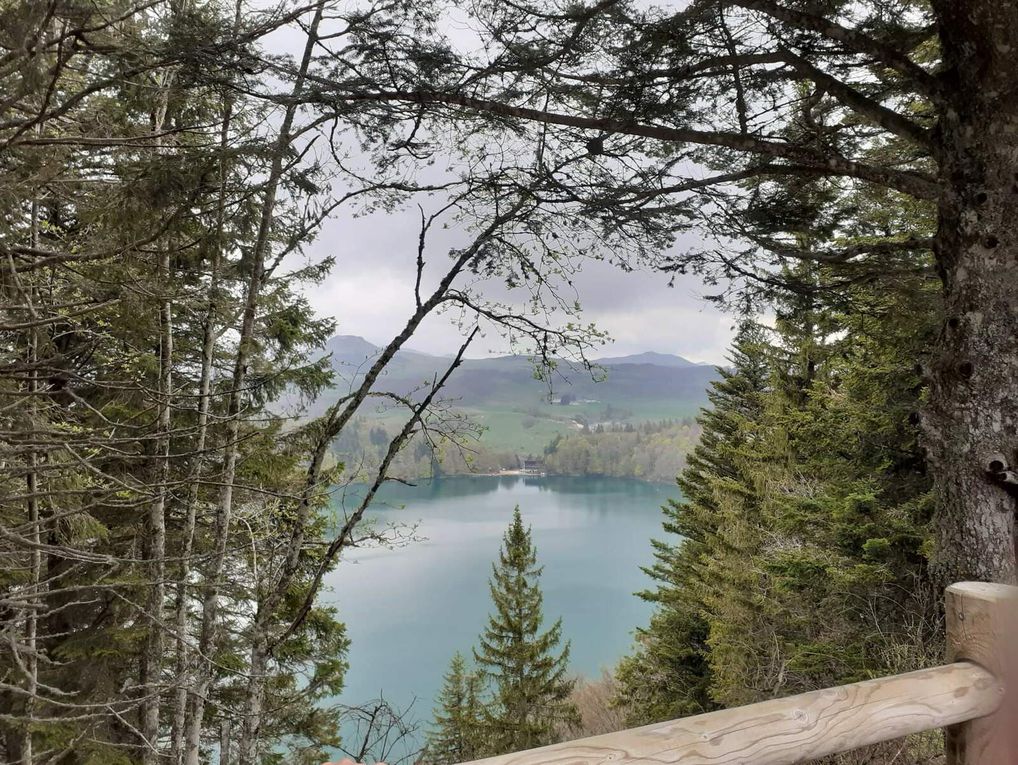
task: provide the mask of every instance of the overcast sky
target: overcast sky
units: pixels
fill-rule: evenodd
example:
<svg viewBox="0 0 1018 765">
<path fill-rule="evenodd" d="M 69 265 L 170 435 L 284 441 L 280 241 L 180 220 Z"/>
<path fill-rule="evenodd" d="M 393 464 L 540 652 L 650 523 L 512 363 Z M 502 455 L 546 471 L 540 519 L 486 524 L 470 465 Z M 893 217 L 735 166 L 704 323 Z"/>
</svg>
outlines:
<svg viewBox="0 0 1018 765">
<path fill-rule="evenodd" d="M 721 362 L 732 333 L 732 316 L 722 313 L 701 297 L 707 291 L 696 277 L 683 277 L 669 288 L 667 275 L 646 270 L 627 273 L 607 263 L 587 262 L 573 280 L 573 289 L 583 309 L 583 319 L 610 333 L 613 341 L 594 356 L 615 356 L 650 351 L 677 354 L 696 362 Z M 416 213 L 376 213 L 360 219 L 341 213 L 328 222 L 309 253 L 313 258 L 332 254 L 338 263 L 325 282 L 308 293 L 314 307 L 321 313 L 336 318 L 339 334 L 359 335 L 376 344 L 386 344 L 403 326 L 413 306 L 414 267 L 418 232 Z M 410 344 L 414 349 L 436 354 L 451 354 L 457 349 L 461 335 L 451 315 L 432 317 Z M 455 233 L 439 233 L 428 257 L 437 267 L 443 264 L 449 247 L 457 243 Z M 500 337 L 488 335 L 469 356 L 506 352 L 507 347 Z M 499 300 L 512 299 L 499 283 L 485 282 L 475 287 L 488 297 Z"/>
<path fill-rule="evenodd" d="M 350 209 L 341 209 L 326 225 L 307 253 L 312 259 L 331 254 L 338 263 L 326 281 L 309 292 L 311 302 L 320 313 L 336 318 L 338 333 L 361 336 L 376 345 L 384 345 L 402 328 L 413 306 L 413 288 L 419 214 L 415 207 L 409 212 L 353 217 Z M 583 309 L 583 322 L 593 322 L 613 340 L 593 356 L 615 356 L 651 351 L 676 354 L 696 362 L 721 363 L 732 334 L 733 319 L 702 298 L 706 289 L 696 277 L 678 277 L 670 288 L 668 275 L 648 270 L 625 272 L 606 263 L 590 262 L 573 279 L 572 288 Z M 455 353 L 462 338 L 451 316 L 431 317 L 408 346 L 418 350 L 442 355 Z M 439 230 L 427 254 L 432 268 L 442 268 L 450 247 L 465 245 L 470 239 L 462 232 Z M 289 27 L 274 34 L 268 45 L 276 52 L 299 52 L 304 38 Z M 469 357 L 509 351 L 503 339 L 489 335 L 473 346 Z M 453 42 L 467 49 L 474 43 L 466 24 L 450 17 L 448 32 Z M 488 299 L 515 300 L 498 282 L 475 286 Z"/>
</svg>

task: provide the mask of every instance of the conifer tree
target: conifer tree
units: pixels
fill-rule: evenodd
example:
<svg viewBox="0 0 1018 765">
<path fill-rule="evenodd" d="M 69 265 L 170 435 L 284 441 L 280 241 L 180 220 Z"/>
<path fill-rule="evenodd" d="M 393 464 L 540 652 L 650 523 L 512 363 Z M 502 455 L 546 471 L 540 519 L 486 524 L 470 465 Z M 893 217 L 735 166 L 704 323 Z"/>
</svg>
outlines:
<svg viewBox="0 0 1018 765">
<path fill-rule="evenodd" d="M 718 368 L 719 377 L 707 395 L 711 405 L 701 416 L 702 436 L 678 482 L 685 498 L 681 501 L 670 500 L 663 510 L 665 517 L 663 528 L 669 538 L 653 541 L 655 562 L 647 571 L 658 587 L 640 595 L 658 606 L 649 626 L 638 634 L 638 650 L 620 664 L 619 673 L 622 699 L 633 724 L 704 712 L 715 705 L 711 697 L 708 640 L 710 627 L 705 608 L 704 571 L 718 551 L 720 538 L 726 533 L 724 519 L 733 517 L 736 506 L 747 512 L 756 500 L 743 466 L 747 440 L 760 419 L 769 378 L 763 329 L 748 319 L 739 327 L 729 359 L 731 368 Z M 748 597 L 751 593 L 733 592 L 732 597 Z"/>
<path fill-rule="evenodd" d="M 848 311 L 827 305 L 814 320 L 804 312 L 784 312 L 775 349 L 776 384 L 768 396 L 765 436 L 761 443 L 757 485 L 768 487 L 758 512 L 758 524 L 767 531 L 767 542 L 745 566 L 758 573 L 762 593 L 758 607 L 769 625 L 765 636 L 742 625 L 727 640 L 713 639 L 713 662 L 722 667 L 725 653 L 757 667 L 781 667 L 771 673 L 732 672 L 714 688 L 718 698 L 729 704 L 910 670 L 938 661 L 941 651 L 937 630 L 937 596 L 929 568 L 931 484 L 918 443 L 915 412 L 920 408 L 921 385 L 914 366 L 936 325 L 935 294 L 921 280 L 903 280 L 900 293 L 892 299 L 868 286 L 854 289 Z M 897 309 L 904 301 L 913 307 L 902 314 Z"/>
<path fill-rule="evenodd" d="M 452 765 L 473 760 L 483 756 L 483 737 L 481 705 L 481 680 L 478 674 L 470 670 L 463 655 L 458 651 L 451 660 L 449 669 L 445 676 L 434 713 L 434 728 L 428 735 L 425 760 L 436 765 Z"/>
<path fill-rule="evenodd" d="M 685 498 L 665 509 L 670 540 L 655 543 L 654 591 L 644 595 L 659 606 L 633 654 L 620 665 L 621 696 L 633 724 L 678 716 L 714 706 L 729 706 L 917 668 L 938 660 L 936 601 L 929 570 L 930 481 L 923 468 L 915 416 L 922 390 L 913 365 L 936 322 L 928 282 L 903 279 L 893 298 L 868 284 L 855 287 L 848 301 L 832 303 L 822 291 L 785 296 L 776 302 L 778 321 L 770 341 L 760 328 L 744 327 L 737 337 L 732 369 L 723 371 L 710 396 L 713 408 L 702 416 L 703 438 L 679 482 Z M 822 286 L 827 273 L 801 270 L 795 278 Z M 905 300 L 914 308 L 900 316 L 894 308 Z"/>
<path fill-rule="evenodd" d="M 494 698 L 485 713 L 485 725 L 490 736 L 490 755 L 526 749 L 552 742 L 556 726 L 576 720 L 576 710 L 568 700 L 574 683 L 566 677 L 569 653 L 569 641 L 560 649 L 562 627 L 560 619 L 543 632 L 543 595 L 538 582 L 542 569 L 538 564 L 530 527 L 524 526 L 518 506 L 504 538 L 498 562 L 494 564 L 490 590 L 495 609 L 473 655 L 482 673 L 494 683 Z"/>
</svg>

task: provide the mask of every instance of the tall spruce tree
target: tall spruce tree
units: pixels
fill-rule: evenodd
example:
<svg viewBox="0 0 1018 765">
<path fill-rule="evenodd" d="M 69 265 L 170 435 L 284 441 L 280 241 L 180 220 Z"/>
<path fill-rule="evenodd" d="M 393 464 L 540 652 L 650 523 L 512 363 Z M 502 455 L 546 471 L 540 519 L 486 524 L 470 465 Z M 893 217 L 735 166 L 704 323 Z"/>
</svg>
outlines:
<svg viewBox="0 0 1018 765">
<path fill-rule="evenodd" d="M 928 563 L 931 506 L 929 481 L 918 445 L 916 416 L 922 389 L 913 366 L 936 323 L 935 296 L 923 279 L 903 279 L 893 297 L 867 283 L 852 287 L 849 301 L 829 302 L 823 289 L 780 299 L 773 339 L 766 341 L 759 327 L 751 344 L 740 331 L 731 370 L 725 371 L 710 395 L 713 408 L 703 415 L 704 436 L 680 481 L 685 499 L 666 508 L 666 528 L 672 538 L 656 544 L 657 561 L 650 571 L 659 586 L 647 596 L 659 606 L 635 653 L 620 665 L 621 692 L 633 722 L 672 717 L 714 705 L 729 706 L 923 666 L 939 657 L 936 606 Z M 801 283 L 822 286 L 830 274 L 810 267 L 794 275 Z M 929 753 L 925 743 L 908 748 L 916 762 Z M 903 315 L 896 310 L 904 301 L 913 307 Z"/>
<path fill-rule="evenodd" d="M 435 765 L 452 765 L 473 760 L 485 755 L 481 692 L 482 684 L 480 676 L 469 668 L 463 655 L 458 651 L 451 660 L 449 669 L 445 676 L 434 713 L 434 728 L 428 735 L 424 760 Z"/>
<path fill-rule="evenodd" d="M 498 561 L 493 567 L 490 590 L 495 610 L 474 651 L 475 660 L 481 670 L 494 684 L 494 697 L 484 714 L 489 740 L 489 755 L 536 747 L 552 742 L 556 726 L 575 721 L 576 711 L 569 699 L 574 683 L 566 677 L 569 653 L 568 641 L 560 650 L 562 627 L 560 618 L 543 632 L 543 595 L 538 583 L 543 567 L 539 566 L 530 528 L 524 526 L 518 505 L 511 523 L 503 538 Z"/>
<path fill-rule="evenodd" d="M 657 606 L 649 626 L 638 633 L 638 649 L 620 664 L 619 675 L 622 700 L 633 725 L 706 711 L 716 705 L 710 694 L 710 626 L 705 603 L 705 569 L 717 561 L 711 558 L 724 546 L 733 544 L 731 519 L 740 511 L 748 519 L 757 500 L 744 465 L 753 433 L 761 420 L 769 377 L 765 338 L 762 329 L 752 321 L 742 322 L 729 355 L 730 368 L 718 368 L 719 377 L 707 395 L 711 405 L 698 419 L 702 427 L 701 438 L 678 481 L 684 500 L 672 500 L 663 508 L 665 539 L 653 541 L 655 562 L 647 571 L 658 587 L 640 595 Z M 735 590 L 731 595 L 740 599 L 754 597 L 752 592 Z M 736 568 L 728 576 L 744 576 L 748 573 Z"/>
</svg>

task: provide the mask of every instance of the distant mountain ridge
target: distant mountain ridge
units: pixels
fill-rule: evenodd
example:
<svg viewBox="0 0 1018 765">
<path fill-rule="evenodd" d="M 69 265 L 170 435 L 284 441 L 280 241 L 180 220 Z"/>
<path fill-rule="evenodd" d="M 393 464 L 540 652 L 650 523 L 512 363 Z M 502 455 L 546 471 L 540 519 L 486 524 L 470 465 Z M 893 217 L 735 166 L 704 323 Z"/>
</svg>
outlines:
<svg viewBox="0 0 1018 765">
<path fill-rule="evenodd" d="M 580 365 L 563 361 L 551 373 L 551 380 L 538 379 L 533 359 L 518 354 L 467 359 L 452 373 L 440 396 L 482 430 L 481 441 L 473 446 L 472 463 L 493 471 L 511 464 L 521 455 L 541 455 L 567 435 L 606 429 L 614 432 L 644 423 L 687 423 L 686 428 L 707 401 L 706 391 L 718 373 L 713 366 L 701 365 L 675 355 L 649 352 L 594 360 L 597 368 L 591 371 Z M 339 397 L 358 384 L 382 350 L 360 336 L 342 335 L 331 338 L 326 348 L 337 377 L 333 392 L 324 392 L 302 413 L 306 416 L 320 415 Z M 434 379 L 446 371 L 453 358 L 402 349 L 390 361 L 374 387 L 376 392 L 387 392 L 418 400 Z M 391 434 L 403 421 L 406 410 L 380 399 L 361 408 L 362 427 L 348 434 L 343 454 L 363 454 L 375 447 L 365 443 L 367 430 L 383 427 Z M 663 451 L 659 463 L 686 450 L 684 445 L 664 441 L 653 448 Z M 471 472 L 460 456 L 444 466 L 445 471 Z M 414 462 L 408 473 L 415 475 L 426 467 Z"/>
<path fill-rule="evenodd" d="M 635 403 L 646 404 L 664 399 L 674 404 L 687 403 L 694 410 L 704 402 L 707 385 L 717 375 L 713 367 L 695 363 L 676 355 L 644 351 L 638 354 L 593 360 L 605 372 L 597 378 L 579 365 L 564 362 L 554 373 L 550 383 L 536 379 L 533 361 L 525 356 L 511 355 L 465 360 L 451 377 L 445 390 L 446 397 L 457 398 L 463 408 L 499 406 L 511 408 L 530 405 L 569 393 L 575 398 L 620 406 Z M 411 350 L 400 350 L 389 364 L 377 387 L 406 395 L 421 387 L 446 369 L 451 359 Z M 338 335 L 326 345 L 334 367 L 345 388 L 366 372 L 382 350 L 358 335 Z"/>
<path fill-rule="evenodd" d="M 370 360 L 383 350 L 359 335 L 336 335 L 328 341 L 327 349 L 335 361 L 357 364 Z M 593 363 L 603 366 L 640 365 L 648 365 L 675 368 L 684 368 L 710 366 L 686 359 L 682 356 L 651 351 L 647 351 L 639 353 L 614 357 L 604 357 L 592 359 Z M 466 359 L 467 362 L 503 362 L 510 360 L 522 359 L 529 362 L 528 357 L 520 355 L 502 355 L 483 358 Z M 432 359 L 440 361 L 449 357 L 408 349 L 401 349 L 397 354 Z"/>
<path fill-rule="evenodd" d="M 641 353 L 617 357 L 606 357 L 595 359 L 596 363 L 605 366 L 640 364 L 678 368 L 700 367 L 705 365 L 694 362 L 677 355 L 649 351 Z"/>
</svg>

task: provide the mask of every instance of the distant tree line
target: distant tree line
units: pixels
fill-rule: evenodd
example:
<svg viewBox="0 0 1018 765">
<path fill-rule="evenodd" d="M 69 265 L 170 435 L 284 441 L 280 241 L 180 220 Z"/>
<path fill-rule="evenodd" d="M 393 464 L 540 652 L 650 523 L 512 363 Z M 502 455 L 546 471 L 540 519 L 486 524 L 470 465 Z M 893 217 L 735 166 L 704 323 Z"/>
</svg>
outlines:
<svg viewBox="0 0 1018 765">
<path fill-rule="evenodd" d="M 545 465 L 549 472 L 570 475 L 594 475 L 658 481 L 672 481 L 684 465 L 687 453 L 692 449 L 699 435 L 699 428 L 694 422 L 665 420 L 656 422 L 599 424 L 590 429 L 558 436 L 544 450 Z"/>
<path fill-rule="evenodd" d="M 541 460 L 546 471 L 552 474 L 602 476 L 665 482 L 671 482 L 685 464 L 685 457 L 698 440 L 699 424 L 688 418 L 680 420 L 669 419 L 632 423 L 600 423 L 582 430 L 556 435 L 539 455 L 519 455 L 485 439 L 428 440 L 422 436 L 413 439 L 391 463 L 391 474 L 406 479 L 494 473 L 519 467 L 522 458 Z M 352 423 L 332 446 L 330 459 L 346 464 L 349 476 L 354 476 L 359 468 L 365 476 L 384 458 L 391 434 L 389 425 L 358 420 Z"/>
<path fill-rule="evenodd" d="M 445 438 L 436 433 L 432 439 L 421 433 L 409 440 L 406 447 L 391 460 L 389 471 L 392 476 L 407 480 L 495 473 L 503 469 L 517 468 L 519 461 L 515 453 L 477 439 L 478 430 L 465 425 L 455 438 Z M 330 461 L 345 464 L 347 479 L 365 481 L 385 457 L 393 434 L 398 423 L 358 420 L 351 423 L 342 436 L 335 441 L 330 450 Z"/>
</svg>

